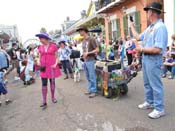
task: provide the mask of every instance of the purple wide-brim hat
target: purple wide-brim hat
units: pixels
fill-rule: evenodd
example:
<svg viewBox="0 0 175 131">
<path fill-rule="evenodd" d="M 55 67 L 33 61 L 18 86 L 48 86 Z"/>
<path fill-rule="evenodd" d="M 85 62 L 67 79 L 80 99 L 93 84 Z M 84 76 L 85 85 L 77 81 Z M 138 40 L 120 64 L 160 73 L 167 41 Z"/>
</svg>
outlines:
<svg viewBox="0 0 175 131">
<path fill-rule="evenodd" d="M 61 44 L 61 43 L 66 44 L 66 41 L 62 39 L 61 40 L 60 39 L 58 43 Z"/>
<path fill-rule="evenodd" d="M 50 40 L 51 40 L 51 39 L 47 33 L 39 33 L 41 34 L 36 34 L 35 36 L 40 38 L 44 38 Z"/>
</svg>

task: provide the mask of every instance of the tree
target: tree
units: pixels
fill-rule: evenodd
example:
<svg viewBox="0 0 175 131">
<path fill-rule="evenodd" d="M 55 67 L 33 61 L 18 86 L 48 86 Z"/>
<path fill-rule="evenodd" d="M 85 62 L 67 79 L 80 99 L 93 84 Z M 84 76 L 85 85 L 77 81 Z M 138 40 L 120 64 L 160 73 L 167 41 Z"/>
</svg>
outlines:
<svg viewBox="0 0 175 131">
<path fill-rule="evenodd" d="M 40 30 L 40 33 L 47 33 L 47 32 L 46 28 L 42 27 Z"/>
</svg>

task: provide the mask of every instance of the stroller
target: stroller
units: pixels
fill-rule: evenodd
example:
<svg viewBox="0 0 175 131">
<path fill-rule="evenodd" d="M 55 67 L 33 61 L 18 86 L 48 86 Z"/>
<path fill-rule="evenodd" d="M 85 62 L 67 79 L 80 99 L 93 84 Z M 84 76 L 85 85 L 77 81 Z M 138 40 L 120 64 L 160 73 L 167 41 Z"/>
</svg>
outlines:
<svg viewBox="0 0 175 131">
<path fill-rule="evenodd" d="M 19 75 L 21 80 L 24 82 L 24 85 L 32 85 L 30 84 L 35 83 L 35 79 L 31 78 L 28 80 L 26 80 L 26 77 L 30 77 L 31 76 L 26 76 L 30 74 L 26 74 L 27 61 L 25 60 L 21 62 L 20 67 L 20 75 Z"/>
</svg>

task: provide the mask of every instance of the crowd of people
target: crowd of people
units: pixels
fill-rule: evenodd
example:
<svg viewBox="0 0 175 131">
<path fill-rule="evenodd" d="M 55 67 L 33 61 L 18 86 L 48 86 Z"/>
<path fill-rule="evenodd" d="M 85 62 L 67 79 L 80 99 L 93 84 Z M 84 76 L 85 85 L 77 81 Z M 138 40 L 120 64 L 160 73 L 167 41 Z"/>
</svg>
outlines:
<svg viewBox="0 0 175 131">
<path fill-rule="evenodd" d="M 8 82 L 7 75 L 13 71 L 14 79 L 14 81 L 22 80 L 24 83 L 24 85 L 29 85 L 35 82 L 35 79 L 38 75 L 39 77 L 39 72 L 38 59 L 39 61 L 37 47 L 29 47 L 25 50 L 19 47 L 17 43 L 12 43 L 12 45 L 11 49 L 5 50 L 7 49 L 3 49 L 3 45 L 0 46 L 0 61 L 1 59 L 0 66 L 0 95 L 3 94 L 6 96 L 8 92 L 6 86 Z M 12 101 L 7 98 L 6 103 L 10 103 Z M 1 99 L 0 101 L 0 106 L 1 104 Z"/>
<path fill-rule="evenodd" d="M 125 66 L 130 66 L 134 65 L 134 67 L 138 67 L 138 69 L 141 69 L 141 61 L 142 57 L 141 53 L 136 51 L 136 45 L 135 40 L 131 39 L 129 35 L 124 39 L 120 38 L 120 40 L 110 41 L 109 45 L 105 45 L 105 41 L 102 37 L 94 36 L 96 35 L 89 36 L 87 28 L 81 28 L 76 31 L 83 32 L 81 35 L 85 37 L 90 37 L 89 39 L 93 46 L 96 45 L 95 47 L 86 47 L 88 45 L 82 43 L 85 41 L 78 41 L 66 42 L 65 40 L 61 40 L 57 43 L 52 43 L 57 49 L 56 54 L 59 60 L 60 61 L 56 63 L 61 67 L 62 67 L 65 74 L 64 80 L 74 77 L 73 72 L 74 74 L 73 63 L 70 57 L 72 50 L 76 50 L 81 52 L 81 58 L 76 59 L 77 64 L 79 69 L 85 69 L 86 75 L 89 82 L 89 86 L 90 88 L 92 84 L 96 87 L 95 69 L 93 69 L 96 60 L 117 60 L 121 62 L 123 68 Z M 40 55 L 41 46 L 31 47 L 29 46 L 26 51 L 18 47 L 16 43 L 13 43 L 11 49 L 7 51 L 1 46 L 0 51 L 0 59 L 3 61 L 0 63 L 1 71 L 5 74 L 3 78 L 5 85 L 8 81 L 6 77 L 12 70 L 15 70 L 14 80 L 18 80 L 20 79 L 24 81 L 24 85 L 29 85 L 35 82 L 35 78 L 39 76 L 39 74 L 43 74 L 41 70 Z M 166 52 L 163 56 L 164 60 L 164 64 L 162 66 L 162 76 L 164 79 L 167 75 L 167 72 L 170 71 L 169 79 L 173 79 L 175 75 L 175 53 L 174 49 L 175 35 L 173 35 L 172 38 L 173 42 L 171 46 L 167 48 Z M 83 55 L 88 50 L 92 50 L 92 49 L 96 50 L 90 58 L 89 54 Z M 89 88 L 88 93 L 87 94 L 95 93 L 95 97 L 97 90 Z M 40 34 L 44 38 L 49 37 L 45 40 L 51 40 L 48 35 L 43 33 L 44 34 Z M 43 87 L 47 87 L 46 80 L 42 80 Z M 50 56 L 49 59 L 45 58 L 41 61 L 46 61 L 50 60 Z M 52 76 L 49 76 L 50 81 L 52 84 Z M 85 61 L 87 56 L 88 56 L 88 62 Z M 53 74 L 50 70 L 48 74 Z M 53 95 L 53 102 L 55 99 Z M 48 52 L 46 55 L 50 55 Z M 86 45 L 85 48 L 82 46 Z M 43 40 L 40 41 L 43 43 Z M 41 36 L 37 36 L 40 38 Z M 44 90 L 43 93 L 44 95 Z"/>
<path fill-rule="evenodd" d="M 43 101 L 41 105 L 43 109 L 47 108 L 47 103 L 48 81 L 50 82 L 51 97 L 52 103 L 57 103 L 57 100 L 55 96 L 55 79 L 61 75 L 61 66 L 65 74 L 64 81 L 70 78 L 73 79 L 74 77 L 74 63 L 71 59 L 72 52 L 76 50 L 80 52 L 80 57 L 75 59 L 77 68 L 84 69 L 86 76 L 88 84 L 87 92 L 85 94 L 89 96 L 89 98 L 93 98 L 97 96 L 97 85 L 96 79 L 95 64 L 96 60 L 115 60 L 120 61 L 123 69 L 126 66 L 134 66 L 139 70 L 142 66 L 144 81 L 146 102 L 138 106 L 141 109 L 155 108 L 149 115 L 149 117 L 154 118 L 158 118 L 164 115 L 163 89 L 163 85 L 160 76 L 164 78 L 167 76 L 167 72 L 170 71 L 169 79 L 173 79 L 175 76 L 175 35 L 172 36 L 173 42 L 171 46 L 167 47 L 167 33 L 166 28 L 159 17 L 162 12 L 161 5 L 154 2 L 148 6 L 143 9 L 149 14 L 149 20 L 152 24 L 140 35 L 136 32 L 133 21 L 130 24 L 133 35 L 136 39 L 132 39 L 128 34 L 125 39 L 121 38 L 117 40 L 110 41 L 107 46 L 105 39 L 100 35 L 89 35 L 88 29 L 86 27 L 82 27 L 77 30 L 84 39 L 81 41 L 72 41 L 68 42 L 64 40 L 61 40 L 57 43 L 52 43 L 51 39 L 47 33 L 42 33 L 35 35 L 40 39 L 41 45 L 33 47 L 28 46 L 28 48 L 24 50 L 18 47 L 17 43 L 13 43 L 11 48 L 8 52 L 0 45 L 0 97 L 2 93 L 6 96 L 8 92 L 6 86 L 7 82 L 8 84 L 7 76 L 11 71 L 15 71 L 14 81 L 15 80 L 23 79 L 24 85 L 29 85 L 35 82 L 36 77 L 40 74 L 42 86 L 41 90 L 42 94 Z M 151 32 L 153 29 L 160 32 L 154 36 Z M 142 44 L 138 44 L 136 40 L 140 40 L 143 41 Z M 12 101 L 6 98 L 6 104 L 8 104 Z M 156 35 L 155 41 L 152 41 Z M 163 65 L 161 60 L 165 60 L 164 61 Z M 165 47 L 168 49 L 165 52 Z M 0 98 L 0 105 L 2 103 Z"/>
</svg>

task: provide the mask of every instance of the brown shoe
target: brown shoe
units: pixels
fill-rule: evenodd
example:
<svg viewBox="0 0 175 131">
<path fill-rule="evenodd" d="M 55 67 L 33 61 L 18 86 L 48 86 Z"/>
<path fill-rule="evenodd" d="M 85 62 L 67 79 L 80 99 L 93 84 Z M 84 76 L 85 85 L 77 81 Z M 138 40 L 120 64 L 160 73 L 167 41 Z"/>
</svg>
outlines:
<svg viewBox="0 0 175 131">
<path fill-rule="evenodd" d="M 89 98 L 93 98 L 97 96 L 97 93 L 91 93 L 89 96 Z"/>
<path fill-rule="evenodd" d="M 85 95 L 91 95 L 91 92 L 86 92 Z"/>
<path fill-rule="evenodd" d="M 66 80 L 70 78 L 67 76 L 63 79 Z"/>
<path fill-rule="evenodd" d="M 13 102 L 10 100 L 6 100 L 5 103 L 7 105 Z"/>
<path fill-rule="evenodd" d="M 71 78 L 74 79 L 74 75 L 72 74 L 71 73 Z"/>
</svg>

